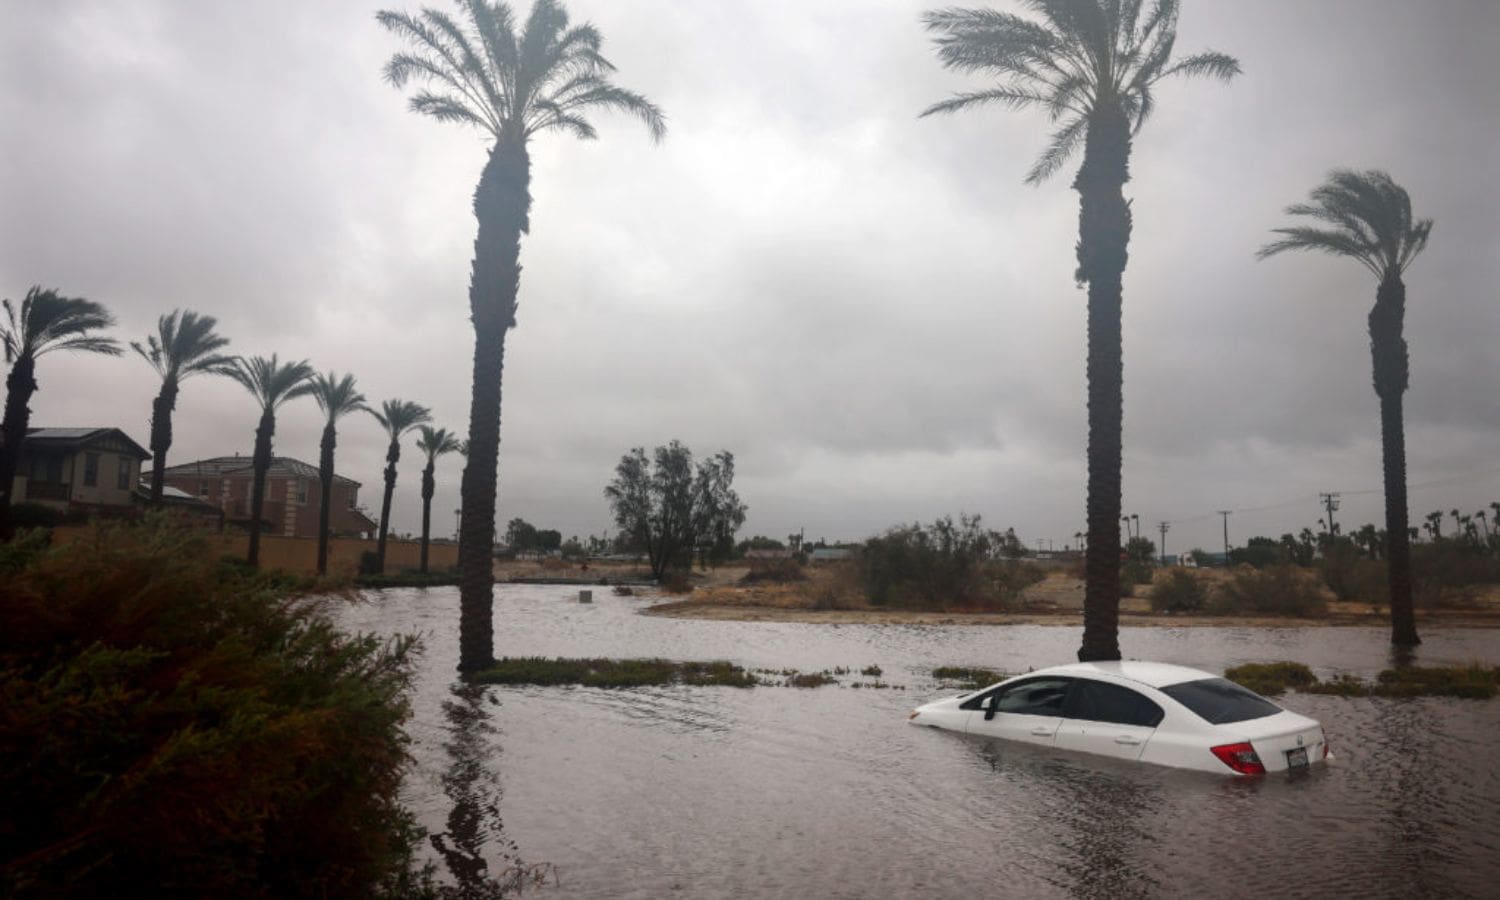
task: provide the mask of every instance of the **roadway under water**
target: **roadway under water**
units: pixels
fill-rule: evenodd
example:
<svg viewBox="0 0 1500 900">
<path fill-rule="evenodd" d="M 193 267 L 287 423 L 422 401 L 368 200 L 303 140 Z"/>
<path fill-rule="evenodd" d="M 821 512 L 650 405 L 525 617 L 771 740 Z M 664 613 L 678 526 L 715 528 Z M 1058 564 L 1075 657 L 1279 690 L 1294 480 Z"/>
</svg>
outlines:
<svg viewBox="0 0 1500 900">
<path fill-rule="evenodd" d="M 594 604 L 578 604 L 576 588 L 496 585 L 496 655 L 651 657 L 731 660 L 749 668 L 816 670 L 880 666 L 880 680 L 906 689 L 851 689 L 858 674 L 818 689 L 683 687 L 618 690 L 516 687 L 456 688 L 457 589 L 369 591 L 367 602 L 334 610 L 347 630 L 425 634 L 426 649 L 414 696 L 414 769 L 406 797 L 438 839 L 432 857 L 449 877 L 463 880 L 483 856 L 492 870 L 515 860 L 552 863 L 560 883 L 538 896 L 647 898 L 1098 897 L 1492 897 L 1500 895 L 1500 701 L 1391 700 L 1289 695 L 1284 705 L 1323 722 L 1338 760 L 1305 776 L 1239 780 L 980 740 L 906 725 L 911 707 L 948 693 L 929 677 L 934 665 L 981 665 L 1015 672 L 1073 660 L 1078 629 L 1040 626 L 842 626 L 691 621 L 637 615 L 646 602 L 594 589 Z M 1388 662 L 1385 628 L 1126 628 L 1120 642 L 1127 656 L 1218 670 L 1246 661 L 1303 660 L 1323 677 L 1338 671 L 1370 676 Z M 1500 663 L 1500 630 L 1425 630 L 1418 664 Z"/>
</svg>

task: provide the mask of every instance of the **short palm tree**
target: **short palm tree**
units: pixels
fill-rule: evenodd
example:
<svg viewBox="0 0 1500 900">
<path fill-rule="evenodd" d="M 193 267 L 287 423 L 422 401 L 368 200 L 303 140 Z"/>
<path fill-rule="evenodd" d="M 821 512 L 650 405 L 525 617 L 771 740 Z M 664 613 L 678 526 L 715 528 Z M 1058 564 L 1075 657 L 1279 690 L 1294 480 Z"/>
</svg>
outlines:
<svg viewBox="0 0 1500 900">
<path fill-rule="evenodd" d="M 114 317 L 101 305 L 87 299 L 63 297 L 55 289 L 30 288 L 18 306 L 7 298 L 3 302 L 7 322 L 0 324 L 0 340 L 3 344 L 6 361 L 12 365 L 6 381 L 7 391 L 3 417 L 0 421 L 0 540 L 8 539 L 11 533 L 9 510 L 12 502 L 11 491 L 22 445 L 29 425 L 29 402 L 39 387 L 35 378 L 36 361 L 42 355 L 56 351 L 75 351 L 118 355 L 123 351 L 115 340 L 94 333 L 114 325 Z"/>
<path fill-rule="evenodd" d="M 156 334 L 148 335 L 146 345 L 132 341 L 130 346 L 153 367 L 161 379 L 161 388 L 152 405 L 150 447 L 154 458 L 149 498 L 158 503 L 162 497 L 167 454 L 172 442 L 172 417 L 181 382 L 196 374 L 227 375 L 233 366 L 233 357 L 216 352 L 229 344 L 227 339 L 215 333 L 216 319 L 189 311 L 176 310 L 158 318 Z"/>
<path fill-rule="evenodd" d="M 475 671 L 493 661 L 492 562 L 505 336 L 515 323 L 520 272 L 520 239 L 529 230 L 530 138 L 546 132 L 561 131 L 587 140 L 597 136 L 585 114 L 600 109 L 622 111 L 640 118 L 657 140 L 665 134 L 662 112 L 642 96 L 611 84 L 612 65 L 601 55 L 602 36 L 591 24 L 573 26 L 559 0 L 536 0 L 519 32 L 511 5 L 493 0 L 459 0 L 462 21 L 429 7 L 415 14 L 382 10 L 377 21 L 408 44 L 409 50 L 392 55 L 385 69 L 385 79 L 398 88 L 414 80 L 424 85 L 410 97 L 410 108 L 417 113 L 478 128 L 492 143 L 472 203 L 478 226 L 468 299 L 476 338 L 468 440 L 471 448 L 461 485 L 460 563 L 460 671 Z"/>
<path fill-rule="evenodd" d="M 378 572 L 384 572 L 391 505 L 397 477 L 397 463 L 400 457 L 400 439 L 406 433 L 421 424 L 430 421 L 430 412 L 427 408 L 415 403 L 399 400 L 386 400 L 380 410 L 368 409 L 370 413 L 386 431 L 389 438 L 386 469 L 384 475 L 384 490 L 378 536 Z"/>
<path fill-rule="evenodd" d="M 440 428 L 436 429 L 424 424 L 420 426 L 420 435 L 417 446 L 426 455 L 426 465 L 423 472 L 422 489 L 422 518 L 420 572 L 428 572 L 430 528 L 430 509 L 435 490 L 435 465 L 438 457 L 450 453 L 456 452 L 461 448 L 457 435 Z"/>
<path fill-rule="evenodd" d="M 1021 0 L 1024 7 L 1040 16 L 1041 21 L 986 9 L 945 9 L 926 13 L 924 23 L 935 36 L 940 59 L 947 68 L 999 76 L 1000 84 L 949 98 L 928 108 L 922 115 L 953 112 L 987 104 L 1045 110 L 1056 127 L 1049 145 L 1025 179 L 1035 185 L 1057 172 L 1080 147 L 1084 156 L 1073 186 L 1080 196 L 1077 282 L 1087 283 L 1088 479 L 1084 630 L 1080 660 L 1119 660 L 1118 633 L 1120 546 L 1123 370 L 1121 331 L 1122 278 L 1132 226 L 1130 206 L 1122 191 L 1128 179 L 1132 139 L 1153 110 L 1155 84 L 1173 75 L 1208 75 L 1227 80 L 1240 72 L 1236 59 L 1213 51 L 1173 60 L 1179 0 L 1154 0 L 1148 11 L 1144 0 Z"/>
<path fill-rule="evenodd" d="M 272 439 L 274 434 L 276 410 L 285 402 L 313 392 L 313 372 L 306 360 L 282 363 L 274 353 L 270 358 L 257 356 L 249 359 L 237 358 L 227 374 L 247 389 L 261 407 L 261 415 L 257 426 L 252 462 L 253 473 L 250 516 L 250 536 L 247 560 L 251 566 L 258 565 L 266 475 L 272 461 Z"/>
<path fill-rule="evenodd" d="M 1407 343 L 1403 336 L 1406 293 L 1403 275 L 1427 244 L 1433 220 L 1413 218 L 1409 195 L 1383 171 L 1336 170 L 1310 194 L 1311 202 L 1294 204 L 1285 211 L 1307 223 L 1273 230 L 1281 236 L 1258 251 L 1262 259 L 1287 251 L 1318 251 L 1354 260 L 1371 272 L 1378 281 L 1375 301 L 1367 320 L 1373 364 L 1374 389 L 1380 401 L 1389 586 L 1393 645 L 1414 646 L 1420 642 L 1415 627 L 1408 525 L 1403 399 L 1409 380 Z M 1435 540 L 1440 536 L 1441 512 L 1428 516 Z"/>
<path fill-rule="evenodd" d="M 318 574 L 326 574 L 327 565 L 333 478 L 335 473 L 336 422 L 344 415 L 366 409 L 364 396 L 357 391 L 354 377 L 348 373 L 341 377 L 331 371 L 313 376 L 311 393 L 326 417 L 320 445 L 319 471 L 320 489 L 319 530 L 317 562 Z"/>
</svg>

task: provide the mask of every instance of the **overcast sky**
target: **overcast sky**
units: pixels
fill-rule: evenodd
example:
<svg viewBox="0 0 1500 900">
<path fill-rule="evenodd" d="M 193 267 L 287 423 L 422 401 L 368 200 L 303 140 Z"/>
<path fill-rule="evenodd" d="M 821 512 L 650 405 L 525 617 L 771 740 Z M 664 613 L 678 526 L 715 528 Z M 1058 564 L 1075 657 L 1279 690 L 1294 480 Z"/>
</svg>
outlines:
<svg viewBox="0 0 1500 900">
<path fill-rule="evenodd" d="M 994 109 L 918 121 L 927 104 L 985 82 L 941 69 L 912 0 L 572 0 L 570 12 L 600 26 L 621 84 L 652 97 L 670 117 L 667 140 L 654 147 L 638 122 L 600 114 L 594 143 L 550 135 L 534 142 L 533 228 L 523 244 L 519 326 L 507 340 L 498 513 L 582 536 L 612 528 L 602 491 L 623 451 L 679 438 L 700 454 L 732 450 L 749 533 L 859 539 L 894 524 L 965 512 L 1060 547 L 1085 527 L 1084 301 L 1072 280 L 1077 222 L 1070 170 L 1037 189 L 1021 183 L 1048 131 L 1043 115 Z M 1500 5 L 1489 0 L 1184 0 L 1179 51 L 1223 50 L 1243 63 L 1238 80 L 1167 82 L 1131 160 L 1135 226 L 1125 280 L 1125 506 L 1151 535 L 1168 520 L 1167 551 L 1222 545 L 1220 509 L 1232 509 L 1230 540 L 1316 525 L 1319 491 L 1344 492 L 1340 523 L 1382 522 L 1379 430 L 1365 323 L 1376 285 L 1355 262 L 1297 255 L 1254 261 L 1269 229 L 1334 166 L 1387 168 L 1411 193 L 1417 214 L 1437 219 L 1430 246 L 1407 277 L 1412 376 L 1405 414 L 1413 515 L 1500 501 L 1499 172 L 1493 161 L 1500 128 Z M 117 337 L 143 339 L 159 314 L 181 306 L 217 317 L 235 352 L 309 359 L 319 370 L 353 371 L 368 398 L 422 401 L 440 424 L 466 433 L 472 342 L 466 295 L 474 227 L 469 201 L 487 148 L 477 133 L 413 115 L 379 70 L 399 44 L 376 24 L 370 1 L 62 0 L 8 3 L 0 50 L 0 295 L 18 300 L 32 283 L 102 302 L 120 319 Z M 156 379 L 142 359 L 48 356 L 40 363 L 33 426 L 118 426 L 145 445 Z M 170 462 L 251 451 L 257 407 L 238 385 L 206 378 L 185 383 Z M 341 427 L 339 471 L 364 483 L 360 500 L 378 512 L 384 439 L 374 420 L 358 416 Z M 275 452 L 316 463 L 321 414 L 308 399 L 284 407 Z M 407 442 L 393 527 L 418 529 L 420 457 Z M 461 460 L 442 461 L 433 527 L 451 534 Z"/>
</svg>

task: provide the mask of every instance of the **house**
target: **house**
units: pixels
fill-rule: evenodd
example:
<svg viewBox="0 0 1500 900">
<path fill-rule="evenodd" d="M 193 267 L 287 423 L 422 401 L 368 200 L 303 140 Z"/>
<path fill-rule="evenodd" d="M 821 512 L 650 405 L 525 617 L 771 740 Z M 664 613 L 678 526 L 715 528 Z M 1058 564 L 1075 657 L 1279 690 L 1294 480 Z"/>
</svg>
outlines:
<svg viewBox="0 0 1500 900">
<path fill-rule="evenodd" d="M 263 533 L 295 537 L 316 537 L 318 533 L 320 502 L 320 482 L 317 467 L 289 457 L 273 457 L 266 476 L 262 518 Z M 216 507 L 221 511 L 227 524 L 249 527 L 253 471 L 250 457 L 236 456 L 213 458 L 169 466 L 163 470 L 163 483 Z M 367 537 L 376 530 L 378 524 L 358 508 L 357 493 L 361 483 L 335 474 L 332 485 L 329 522 L 332 535 Z"/>
<path fill-rule="evenodd" d="M 222 530 L 223 520 L 223 511 L 217 506 L 169 485 L 164 484 L 160 502 L 160 506 L 198 524 L 213 527 L 217 530 Z M 149 479 L 138 484 L 134 497 L 136 502 L 143 507 L 151 505 L 150 496 L 150 484 Z"/>
<path fill-rule="evenodd" d="M 22 444 L 11 492 L 12 503 L 33 503 L 60 510 L 81 509 L 106 512 L 129 509 L 133 504 L 133 492 L 139 480 L 141 463 L 151 458 L 149 452 L 117 428 L 97 427 L 93 428 L 29 428 Z"/>
</svg>

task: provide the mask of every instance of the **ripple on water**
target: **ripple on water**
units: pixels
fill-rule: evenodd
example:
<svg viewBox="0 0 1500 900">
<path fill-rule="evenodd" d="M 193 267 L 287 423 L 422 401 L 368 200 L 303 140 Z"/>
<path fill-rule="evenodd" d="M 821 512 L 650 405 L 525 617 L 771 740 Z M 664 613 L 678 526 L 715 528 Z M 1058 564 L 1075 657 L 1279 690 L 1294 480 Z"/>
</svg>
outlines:
<svg viewBox="0 0 1500 900">
<path fill-rule="evenodd" d="M 635 615 L 643 601 L 600 593 L 585 607 L 567 587 L 507 586 L 496 592 L 497 654 L 728 659 L 752 668 L 817 670 L 877 664 L 905 690 L 672 687 L 617 691 L 583 688 L 491 687 L 455 704 L 457 593 L 451 589 L 374 591 L 371 601 L 334 610 L 351 630 L 427 633 L 426 656 L 415 690 L 414 752 L 419 762 L 405 793 L 430 830 L 446 835 L 441 863 L 464 868 L 468 854 L 550 861 L 561 871 L 560 897 L 1078 897 L 1239 896 L 1486 897 L 1500 884 L 1500 701 L 1388 700 L 1296 695 L 1289 705 L 1324 722 L 1339 762 L 1300 779 L 1235 780 L 987 741 L 905 725 L 910 707 L 946 693 L 931 682 L 930 670 L 940 664 L 984 665 L 1014 672 L 1069 661 L 1076 647 L 1076 629 L 1051 627 L 841 626 L 686 621 Z M 1300 659 L 1319 672 L 1370 675 L 1387 664 L 1387 632 L 1382 628 L 1172 629 L 1125 629 L 1120 643 L 1128 655 L 1218 670 L 1245 661 Z M 1429 630 L 1419 663 L 1500 662 L 1500 642 L 1495 631 Z"/>
</svg>

